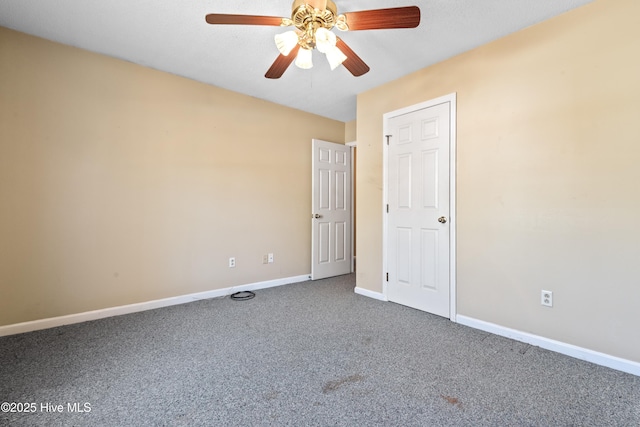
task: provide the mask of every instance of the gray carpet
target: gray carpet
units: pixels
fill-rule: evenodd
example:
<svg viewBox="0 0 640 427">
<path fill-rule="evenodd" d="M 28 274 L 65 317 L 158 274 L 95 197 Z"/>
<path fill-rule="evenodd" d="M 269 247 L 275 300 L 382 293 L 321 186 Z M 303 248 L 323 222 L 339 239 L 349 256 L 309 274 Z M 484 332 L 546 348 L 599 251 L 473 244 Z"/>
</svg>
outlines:
<svg viewBox="0 0 640 427">
<path fill-rule="evenodd" d="M 240 302 L 221 298 L 7 337 L 0 338 L 0 402 L 36 403 L 36 413 L 0 413 L 0 425 L 23 426 L 280 426 L 640 426 L 640 378 L 459 325 L 444 319 L 391 303 L 384 303 L 354 294 L 355 276 L 348 276 L 257 291 L 255 299 Z M 46 404 L 63 405 L 63 412 L 46 412 Z M 74 403 L 83 413 L 70 413 Z"/>
</svg>

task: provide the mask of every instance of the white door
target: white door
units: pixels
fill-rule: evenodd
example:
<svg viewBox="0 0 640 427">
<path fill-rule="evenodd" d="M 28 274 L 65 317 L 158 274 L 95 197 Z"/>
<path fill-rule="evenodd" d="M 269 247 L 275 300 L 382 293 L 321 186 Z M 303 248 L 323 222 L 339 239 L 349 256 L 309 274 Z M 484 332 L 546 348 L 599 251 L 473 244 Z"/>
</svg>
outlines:
<svg viewBox="0 0 640 427">
<path fill-rule="evenodd" d="M 450 174 L 450 102 L 437 104 L 388 118 L 386 131 L 388 135 L 387 162 L 387 267 L 388 271 L 387 298 L 391 301 L 449 318 L 450 314 Z"/>
<path fill-rule="evenodd" d="M 314 139 L 312 143 L 313 147 L 312 210 L 312 263 L 311 276 L 312 280 L 351 273 L 351 162 L 350 158 L 351 148 L 344 145 Z"/>
</svg>

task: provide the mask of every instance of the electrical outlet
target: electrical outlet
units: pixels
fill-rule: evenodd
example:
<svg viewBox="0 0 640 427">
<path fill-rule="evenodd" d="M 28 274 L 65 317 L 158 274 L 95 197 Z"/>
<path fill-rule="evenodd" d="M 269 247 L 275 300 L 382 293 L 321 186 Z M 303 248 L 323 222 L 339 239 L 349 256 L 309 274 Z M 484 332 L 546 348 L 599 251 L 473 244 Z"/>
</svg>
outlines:
<svg viewBox="0 0 640 427">
<path fill-rule="evenodd" d="M 267 264 L 269 262 L 268 259 L 268 255 L 264 254 L 266 255 L 263 255 L 262 263 L 265 264 Z"/>
<path fill-rule="evenodd" d="M 269 253 L 268 256 L 268 263 L 273 263 L 274 261 L 274 255 L 273 253 Z"/>
<path fill-rule="evenodd" d="M 236 261 L 235 257 L 230 257 L 229 260 L 229 268 L 235 268 L 236 266 Z"/>
<path fill-rule="evenodd" d="M 542 290 L 541 293 L 541 305 L 551 307 L 553 306 L 553 293 L 552 291 Z"/>
</svg>

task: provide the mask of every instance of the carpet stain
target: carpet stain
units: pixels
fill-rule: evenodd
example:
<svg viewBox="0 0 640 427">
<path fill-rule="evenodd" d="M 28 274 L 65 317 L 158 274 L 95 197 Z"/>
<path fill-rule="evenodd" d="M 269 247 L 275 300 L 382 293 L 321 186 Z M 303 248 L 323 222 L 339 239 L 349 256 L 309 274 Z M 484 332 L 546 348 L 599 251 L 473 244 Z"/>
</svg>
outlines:
<svg viewBox="0 0 640 427">
<path fill-rule="evenodd" d="M 365 378 L 359 374 L 355 374 L 343 378 L 325 383 L 321 391 L 325 394 L 335 391 L 341 387 L 346 384 L 354 383 L 362 381 Z"/>
<path fill-rule="evenodd" d="M 461 409 L 462 408 L 462 404 L 459 400 L 458 398 L 453 397 L 449 396 L 441 395 L 442 398 L 448 402 L 448 403 Z"/>
</svg>

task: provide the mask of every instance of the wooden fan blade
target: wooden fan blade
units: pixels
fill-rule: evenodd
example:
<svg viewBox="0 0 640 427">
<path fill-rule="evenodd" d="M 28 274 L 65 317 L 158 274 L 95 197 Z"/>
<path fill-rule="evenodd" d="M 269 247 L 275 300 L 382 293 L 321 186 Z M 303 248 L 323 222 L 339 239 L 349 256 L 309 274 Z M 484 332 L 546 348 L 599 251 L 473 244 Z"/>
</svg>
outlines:
<svg viewBox="0 0 640 427">
<path fill-rule="evenodd" d="M 361 76 L 368 72 L 370 69 L 368 65 L 341 39 L 338 37 L 336 45 L 348 58 L 341 64 L 356 77 Z"/>
<path fill-rule="evenodd" d="M 416 6 L 409 6 L 407 7 L 380 9 L 346 13 L 345 12 L 346 22 L 350 31 L 380 29 L 415 28 L 420 24 L 420 9 Z"/>
<path fill-rule="evenodd" d="M 208 14 L 205 18 L 207 23 L 215 25 L 219 24 L 236 25 L 254 25 L 277 26 L 283 25 L 283 18 L 268 16 L 246 15 L 222 14 Z"/>
<path fill-rule="evenodd" d="M 271 79 L 277 79 L 281 77 L 296 57 L 300 47 L 300 45 L 296 45 L 288 55 L 284 55 L 280 54 L 266 73 L 264 77 Z"/>
</svg>

